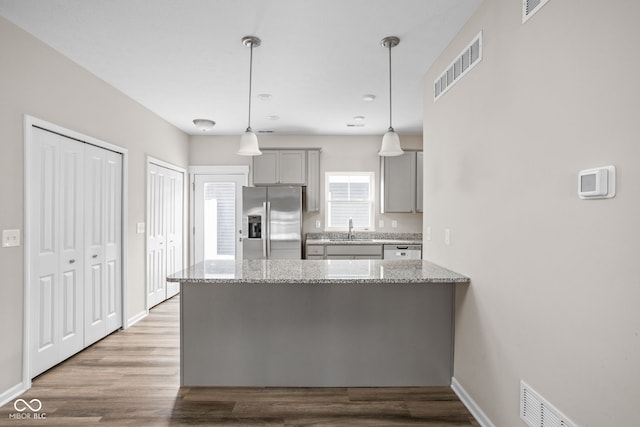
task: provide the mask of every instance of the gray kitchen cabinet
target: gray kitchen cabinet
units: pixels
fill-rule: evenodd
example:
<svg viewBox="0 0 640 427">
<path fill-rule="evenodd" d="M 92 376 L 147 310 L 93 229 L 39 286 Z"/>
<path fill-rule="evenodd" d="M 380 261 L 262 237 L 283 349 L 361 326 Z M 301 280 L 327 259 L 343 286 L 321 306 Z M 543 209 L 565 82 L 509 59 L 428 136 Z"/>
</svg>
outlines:
<svg viewBox="0 0 640 427">
<path fill-rule="evenodd" d="M 279 151 L 269 151 L 262 149 L 262 155 L 253 157 L 253 179 L 254 185 L 265 184 L 277 184 L 279 179 L 279 170 L 278 163 Z"/>
<path fill-rule="evenodd" d="M 326 259 L 382 259 L 383 255 L 383 247 L 381 244 L 365 245 L 327 245 L 325 250 L 326 254 Z"/>
<path fill-rule="evenodd" d="M 423 210 L 423 163 L 424 163 L 422 150 L 416 153 L 416 211 L 421 213 Z"/>
<path fill-rule="evenodd" d="M 301 185 L 306 184 L 306 150 L 270 150 L 262 149 L 263 155 L 253 157 L 253 181 L 255 185 L 290 184 Z"/>
<path fill-rule="evenodd" d="M 381 213 L 389 213 L 422 212 L 422 152 L 414 151 L 406 151 L 402 156 L 381 157 L 380 187 L 381 189 Z"/>
<path fill-rule="evenodd" d="M 321 179 L 320 172 L 320 150 L 307 150 L 307 171 L 306 194 L 305 193 L 306 200 L 306 204 L 305 208 L 307 212 L 320 212 L 320 183 Z"/>
</svg>

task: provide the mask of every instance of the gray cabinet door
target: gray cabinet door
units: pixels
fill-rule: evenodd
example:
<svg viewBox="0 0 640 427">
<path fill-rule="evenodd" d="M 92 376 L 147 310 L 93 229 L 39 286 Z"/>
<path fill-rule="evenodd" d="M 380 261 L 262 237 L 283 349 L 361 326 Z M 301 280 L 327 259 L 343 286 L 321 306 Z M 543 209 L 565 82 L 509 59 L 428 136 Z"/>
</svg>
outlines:
<svg viewBox="0 0 640 427">
<path fill-rule="evenodd" d="M 305 185 L 307 177 L 306 167 L 307 155 L 305 150 L 262 150 L 263 155 L 253 157 L 253 181 L 254 185 L 288 184 L 296 185 Z"/>
<path fill-rule="evenodd" d="M 415 200 L 415 158 L 416 152 L 406 152 L 402 156 L 384 157 L 381 158 L 381 201 L 382 213 L 389 212 L 414 212 Z"/>
<path fill-rule="evenodd" d="M 268 151 L 264 150 L 262 155 L 253 157 L 253 180 L 254 184 L 277 184 L 279 181 L 278 171 L 279 169 L 278 165 L 279 161 L 278 157 L 279 153 L 278 151 Z"/>
<path fill-rule="evenodd" d="M 279 152 L 279 183 L 284 184 L 297 184 L 302 185 L 306 183 L 306 152 L 303 150 L 284 150 Z"/>
<path fill-rule="evenodd" d="M 416 152 L 416 212 L 423 212 L 423 165 L 424 159 L 423 152 Z"/>
<path fill-rule="evenodd" d="M 319 212 L 320 208 L 320 150 L 311 150 L 307 152 L 307 177 L 306 196 L 306 204 L 305 209 L 309 212 Z"/>
</svg>

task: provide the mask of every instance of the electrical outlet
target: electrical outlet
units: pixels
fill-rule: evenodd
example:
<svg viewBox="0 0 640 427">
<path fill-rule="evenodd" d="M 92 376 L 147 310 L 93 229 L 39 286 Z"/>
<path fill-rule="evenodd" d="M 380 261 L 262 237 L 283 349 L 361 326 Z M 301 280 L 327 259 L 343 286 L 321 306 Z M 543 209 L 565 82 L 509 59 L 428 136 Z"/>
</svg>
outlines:
<svg viewBox="0 0 640 427">
<path fill-rule="evenodd" d="M 426 236 L 425 236 L 427 241 L 431 241 L 432 239 L 431 232 L 431 228 L 429 225 L 426 229 Z"/>
<path fill-rule="evenodd" d="M 20 229 L 13 229 L 11 230 L 2 230 L 2 247 L 13 247 L 20 246 Z"/>
<path fill-rule="evenodd" d="M 398 223 L 397 220 L 392 220 L 392 228 L 396 228 L 398 227 Z"/>
<path fill-rule="evenodd" d="M 316 220 L 315 223 L 315 228 L 317 229 L 321 228 L 321 222 L 320 220 Z"/>
<path fill-rule="evenodd" d="M 444 239 L 445 245 L 450 245 L 450 229 L 446 227 L 444 235 Z"/>
<path fill-rule="evenodd" d="M 384 220 L 379 220 L 379 225 L 378 223 L 379 228 L 384 228 Z"/>
</svg>

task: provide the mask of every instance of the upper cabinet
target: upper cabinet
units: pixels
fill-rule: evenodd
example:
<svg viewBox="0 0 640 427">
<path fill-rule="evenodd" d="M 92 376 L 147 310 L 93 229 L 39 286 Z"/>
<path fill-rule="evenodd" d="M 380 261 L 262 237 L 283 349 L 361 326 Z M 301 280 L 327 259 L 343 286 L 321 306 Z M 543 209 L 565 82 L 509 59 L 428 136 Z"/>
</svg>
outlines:
<svg viewBox="0 0 640 427">
<path fill-rule="evenodd" d="M 402 156 L 381 157 L 381 170 L 380 174 L 381 180 L 380 186 L 381 190 L 381 213 L 389 213 L 422 212 L 422 196 L 423 156 L 422 151 L 406 151 Z"/>
<path fill-rule="evenodd" d="M 309 212 L 318 212 L 320 208 L 320 149 L 262 149 L 262 155 L 253 157 L 253 184 L 258 186 L 263 185 L 301 185 L 306 186 L 304 209 Z"/>
<path fill-rule="evenodd" d="M 263 150 L 263 155 L 253 157 L 253 177 L 254 185 L 287 184 L 302 185 L 306 184 L 306 151 L 302 150 Z"/>
</svg>

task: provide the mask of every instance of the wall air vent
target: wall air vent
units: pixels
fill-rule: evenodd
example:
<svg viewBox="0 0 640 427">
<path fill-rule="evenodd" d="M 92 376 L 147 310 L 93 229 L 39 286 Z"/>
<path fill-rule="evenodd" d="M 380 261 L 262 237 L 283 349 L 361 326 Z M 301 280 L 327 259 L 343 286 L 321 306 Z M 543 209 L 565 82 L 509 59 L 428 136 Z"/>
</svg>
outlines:
<svg viewBox="0 0 640 427">
<path fill-rule="evenodd" d="M 525 22 L 546 4 L 549 0 L 522 0 L 523 5 L 522 10 L 522 22 Z"/>
<path fill-rule="evenodd" d="M 454 84 L 480 62 L 482 58 L 482 31 L 472 41 L 434 82 L 434 100 L 436 100 L 449 90 Z"/>
<path fill-rule="evenodd" d="M 523 421 L 531 427 L 577 427 L 571 421 L 543 398 L 530 388 L 528 385 L 521 381 L 520 386 L 520 416 Z"/>
</svg>

